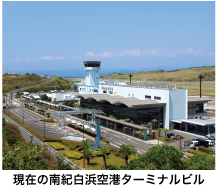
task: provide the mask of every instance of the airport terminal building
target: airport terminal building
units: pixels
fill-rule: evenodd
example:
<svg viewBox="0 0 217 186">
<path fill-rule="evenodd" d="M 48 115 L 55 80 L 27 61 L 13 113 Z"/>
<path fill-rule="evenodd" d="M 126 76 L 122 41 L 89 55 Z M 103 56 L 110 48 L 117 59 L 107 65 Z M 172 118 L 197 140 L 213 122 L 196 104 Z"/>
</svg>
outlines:
<svg viewBox="0 0 217 186">
<path fill-rule="evenodd" d="M 202 119 L 206 115 L 206 111 L 204 105 L 208 103 L 208 101 L 201 98 L 188 97 L 188 89 L 179 89 L 175 86 L 164 86 L 141 84 L 128 85 L 117 81 L 107 80 L 108 81 L 99 80 L 99 74 L 101 61 L 84 61 L 85 71 L 85 80 L 78 84 L 80 103 L 82 107 L 94 109 L 100 109 L 108 115 L 112 115 L 119 119 L 124 119 L 129 118 L 134 121 L 135 124 L 147 124 L 153 119 L 157 119 L 158 123 L 163 123 L 163 128 L 171 129 L 175 128 L 179 129 L 183 128 L 183 121 L 184 123 L 185 129 L 191 127 L 192 122 L 188 123 L 188 119 Z M 203 130 L 213 132 L 214 130 L 215 123 L 215 122 L 204 124 Z"/>
</svg>

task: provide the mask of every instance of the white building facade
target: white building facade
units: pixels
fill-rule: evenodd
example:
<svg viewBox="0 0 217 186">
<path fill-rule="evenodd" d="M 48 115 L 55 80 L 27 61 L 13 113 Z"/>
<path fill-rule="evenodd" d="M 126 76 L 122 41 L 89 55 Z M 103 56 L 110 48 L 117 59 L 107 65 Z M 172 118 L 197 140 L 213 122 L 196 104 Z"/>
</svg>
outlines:
<svg viewBox="0 0 217 186">
<path fill-rule="evenodd" d="M 179 89 L 175 87 L 162 87 L 151 85 L 153 86 L 136 85 L 132 86 L 125 83 L 121 83 L 117 81 L 99 81 L 99 73 L 101 61 L 86 61 L 84 62 L 86 74 L 85 76 L 85 80 L 78 84 L 79 95 L 95 94 L 104 95 L 108 94 L 111 96 L 122 96 L 125 98 L 137 98 L 141 100 L 141 101 L 146 100 L 153 100 L 159 103 L 164 103 L 163 110 L 163 128 L 167 128 L 170 129 L 174 128 L 174 123 L 173 125 L 172 120 L 188 119 L 188 89 Z M 142 104 L 143 108 L 147 108 L 145 104 Z M 154 108 L 154 104 L 157 103 L 152 103 Z M 88 96 L 83 96 L 86 97 Z"/>
</svg>

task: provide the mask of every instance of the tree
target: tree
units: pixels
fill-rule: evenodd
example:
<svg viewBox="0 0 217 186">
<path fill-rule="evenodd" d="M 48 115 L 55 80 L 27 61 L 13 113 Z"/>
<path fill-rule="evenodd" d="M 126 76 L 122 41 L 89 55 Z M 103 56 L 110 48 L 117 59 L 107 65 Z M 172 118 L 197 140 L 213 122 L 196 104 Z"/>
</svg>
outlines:
<svg viewBox="0 0 217 186">
<path fill-rule="evenodd" d="M 49 119 L 50 114 L 51 113 L 46 113 L 46 114 Z"/>
<path fill-rule="evenodd" d="M 128 162 L 129 156 L 134 155 L 138 152 L 134 149 L 132 148 L 135 146 L 122 144 L 120 147 L 119 152 L 120 154 L 121 152 L 122 156 L 125 160 L 125 165 L 128 166 Z"/>
<path fill-rule="evenodd" d="M 90 148 L 85 148 L 84 153 L 87 160 L 87 165 L 91 164 L 90 163 L 90 157 L 94 155 L 94 151 Z"/>
<path fill-rule="evenodd" d="M 150 122 L 146 125 L 149 127 L 150 127 L 154 124 Z"/>
<path fill-rule="evenodd" d="M 138 158 L 134 158 L 134 159 L 130 161 L 128 167 L 121 167 L 122 169 L 133 170 L 179 170 L 188 169 L 186 166 L 186 162 L 185 164 L 182 160 L 184 153 L 181 151 L 172 146 L 164 145 L 160 146 L 152 146 L 147 153 L 142 155 Z"/>
<path fill-rule="evenodd" d="M 166 128 L 163 129 L 163 130 L 165 134 L 165 142 L 166 140 L 166 133 L 170 130 Z"/>
<path fill-rule="evenodd" d="M 41 99 L 47 101 L 48 100 L 48 96 L 45 94 L 41 96 Z"/>
<path fill-rule="evenodd" d="M 29 73 L 24 74 L 27 75 L 29 75 Z"/>
<path fill-rule="evenodd" d="M 157 119 L 152 119 L 151 123 L 152 122 L 155 130 L 156 127 L 155 126 L 157 122 Z"/>
<path fill-rule="evenodd" d="M 83 140 L 80 144 L 81 147 L 88 148 L 92 145 L 88 140 L 83 141 L 85 140 Z"/>
<path fill-rule="evenodd" d="M 164 129 L 161 128 L 159 128 L 154 131 L 157 131 L 159 136 L 160 136 L 160 132 Z"/>
<path fill-rule="evenodd" d="M 107 146 L 101 146 L 101 148 L 99 150 L 102 155 L 103 155 L 104 165 L 104 169 L 107 169 L 106 159 L 106 155 L 110 152 L 110 148 L 109 150 Z"/>
</svg>

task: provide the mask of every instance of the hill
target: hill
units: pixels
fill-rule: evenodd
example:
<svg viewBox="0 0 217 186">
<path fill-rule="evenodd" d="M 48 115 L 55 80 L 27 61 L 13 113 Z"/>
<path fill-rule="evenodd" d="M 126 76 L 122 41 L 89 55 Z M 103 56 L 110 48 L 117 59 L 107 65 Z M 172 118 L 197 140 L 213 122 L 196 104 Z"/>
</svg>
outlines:
<svg viewBox="0 0 217 186">
<path fill-rule="evenodd" d="M 203 75 L 204 77 L 203 81 L 215 81 L 215 66 L 204 66 L 202 67 L 196 67 L 185 69 L 179 69 L 171 71 L 167 71 L 161 70 L 147 72 L 131 73 L 133 75 L 132 80 L 135 81 L 135 80 L 140 81 L 187 81 L 198 81 L 198 77 L 199 75 Z M 102 76 L 99 78 L 106 80 L 128 80 L 129 82 L 129 74 L 126 74 L 114 73 L 106 76 Z"/>
<path fill-rule="evenodd" d="M 4 93 L 7 92 L 17 89 L 24 87 L 28 87 L 28 86 L 37 84 L 45 82 L 47 78 L 46 77 L 42 77 L 33 73 L 34 74 L 28 74 L 28 73 L 25 75 L 17 75 L 5 74 L 2 76 L 3 82 L 3 91 Z"/>
</svg>

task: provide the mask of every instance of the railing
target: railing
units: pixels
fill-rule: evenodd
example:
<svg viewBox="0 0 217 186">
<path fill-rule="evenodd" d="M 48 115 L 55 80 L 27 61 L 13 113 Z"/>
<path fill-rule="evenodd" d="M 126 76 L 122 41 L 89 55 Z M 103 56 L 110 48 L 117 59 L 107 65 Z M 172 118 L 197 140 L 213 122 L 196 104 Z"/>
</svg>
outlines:
<svg viewBox="0 0 217 186">
<path fill-rule="evenodd" d="M 155 89 L 168 90 L 172 90 L 179 89 L 177 85 L 175 85 L 177 84 L 173 85 L 154 83 L 138 82 L 132 82 L 130 86 L 128 82 L 126 83 L 118 81 L 106 80 L 100 80 L 99 84 L 102 85 L 116 86 L 125 87 L 143 88 L 148 89 Z"/>
</svg>

